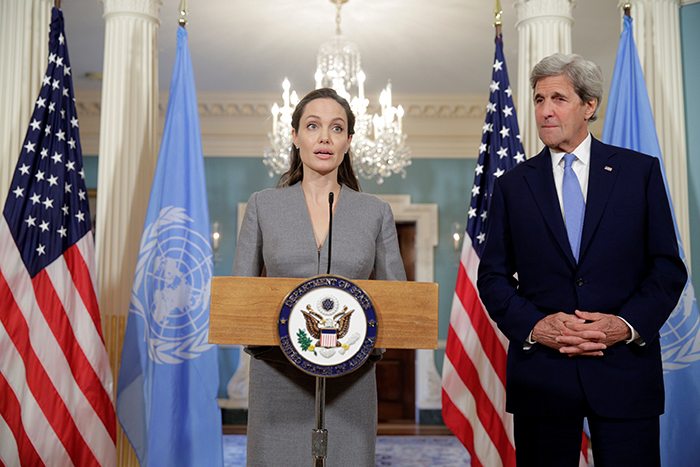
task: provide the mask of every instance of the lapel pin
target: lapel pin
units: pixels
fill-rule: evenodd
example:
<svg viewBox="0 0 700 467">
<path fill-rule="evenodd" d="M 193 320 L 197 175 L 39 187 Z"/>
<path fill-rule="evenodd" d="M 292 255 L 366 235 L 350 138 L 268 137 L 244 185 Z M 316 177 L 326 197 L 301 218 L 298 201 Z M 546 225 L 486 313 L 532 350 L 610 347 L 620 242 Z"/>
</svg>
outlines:
<svg viewBox="0 0 700 467">
<path fill-rule="evenodd" d="M 609 172 L 612 172 L 613 170 L 613 168 L 609 166 L 605 166 L 604 169 L 605 170 Z"/>
</svg>

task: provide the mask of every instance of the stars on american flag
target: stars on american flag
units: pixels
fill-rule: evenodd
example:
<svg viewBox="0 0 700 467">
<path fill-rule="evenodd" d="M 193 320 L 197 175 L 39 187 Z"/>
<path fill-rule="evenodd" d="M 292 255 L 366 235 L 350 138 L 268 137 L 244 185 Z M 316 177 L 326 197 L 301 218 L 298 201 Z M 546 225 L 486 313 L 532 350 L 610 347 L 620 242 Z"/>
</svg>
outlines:
<svg viewBox="0 0 700 467">
<path fill-rule="evenodd" d="M 499 35 L 496 41 L 496 51 L 492 69 L 492 77 L 489 87 L 489 101 L 486 106 L 485 122 L 482 128 L 482 136 L 471 195 L 467 218 L 467 232 L 477 253 L 480 257 L 486 237 L 486 222 L 488 218 L 488 210 L 495 180 L 515 165 L 525 160 L 524 150 L 521 141 L 518 124 L 502 48 L 502 41 Z"/>
<path fill-rule="evenodd" d="M 52 37 L 47 70 L 41 81 L 41 89 L 33 111 L 15 172 L 4 212 L 6 220 L 22 254 L 22 259 L 32 275 L 50 263 L 91 229 L 88 204 L 79 139 L 79 124 L 74 102 L 69 62 L 63 34 Z"/>
</svg>

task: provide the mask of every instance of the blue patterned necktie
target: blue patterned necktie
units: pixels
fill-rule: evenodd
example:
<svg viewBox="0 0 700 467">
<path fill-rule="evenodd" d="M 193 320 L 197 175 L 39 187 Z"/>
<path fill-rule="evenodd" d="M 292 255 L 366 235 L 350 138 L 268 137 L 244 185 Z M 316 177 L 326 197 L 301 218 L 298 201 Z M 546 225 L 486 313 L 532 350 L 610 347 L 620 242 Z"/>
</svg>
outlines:
<svg viewBox="0 0 700 467">
<path fill-rule="evenodd" d="M 569 240 L 574 257 L 578 262 L 582 228 L 584 217 L 585 203 L 579 181 L 572 168 L 572 164 L 576 157 L 574 154 L 565 154 L 564 157 L 565 162 L 562 189 L 565 222 Z"/>
</svg>

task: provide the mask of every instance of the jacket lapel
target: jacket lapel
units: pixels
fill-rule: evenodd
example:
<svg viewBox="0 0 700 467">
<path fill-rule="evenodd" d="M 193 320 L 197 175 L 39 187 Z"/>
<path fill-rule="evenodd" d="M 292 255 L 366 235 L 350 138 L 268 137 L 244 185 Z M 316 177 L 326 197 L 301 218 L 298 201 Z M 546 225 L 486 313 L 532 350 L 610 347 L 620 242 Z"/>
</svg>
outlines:
<svg viewBox="0 0 700 467">
<path fill-rule="evenodd" d="M 558 199 L 552 169 L 551 155 L 549 149 L 545 147 L 542 152 L 528 161 L 530 169 L 524 176 L 525 180 L 529 187 L 533 197 L 540 210 L 545 223 L 548 227 L 563 253 L 573 267 L 576 263 L 572 253 Z"/>
<path fill-rule="evenodd" d="M 579 264 L 584 258 L 588 247 L 600 222 L 618 175 L 621 169 L 614 161 L 614 148 L 604 144 L 593 138 L 591 146 L 589 181 L 581 243 L 579 259 Z"/>
</svg>

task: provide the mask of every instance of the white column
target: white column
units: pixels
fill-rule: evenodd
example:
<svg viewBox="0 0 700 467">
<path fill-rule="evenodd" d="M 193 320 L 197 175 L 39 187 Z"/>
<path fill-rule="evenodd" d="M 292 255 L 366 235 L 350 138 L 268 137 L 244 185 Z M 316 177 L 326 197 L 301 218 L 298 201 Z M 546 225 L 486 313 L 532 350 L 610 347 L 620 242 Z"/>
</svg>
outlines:
<svg viewBox="0 0 700 467">
<path fill-rule="evenodd" d="M 47 67 L 48 43 L 52 1 L 48 0 L 0 0 L 0 196 L 0 203 L 4 203 L 13 171 L 18 160 L 22 142 L 26 134 L 30 117 L 40 88 L 41 78 Z"/>
<path fill-rule="evenodd" d="M 157 33 L 159 22 L 159 10 L 163 0 L 101 0 L 104 4 L 105 36 L 101 114 L 96 222 L 96 258 L 98 265 L 97 277 L 100 305 L 106 342 L 116 380 L 137 255 L 157 156 L 156 126 L 158 118 Z M 119 465 L 138 465 L 123 434 L 119 429 L 117 452 Z"/>
<path fill-rule="evenodd" d="M 631 15 L 633 19 L 634 36 L 650 99 L 657 132 L 665 166 L 667 179 L 678 225 L 686 256 L 690 257 L 691 242 L 689 228 L 688 185 L 685 116 L 680 37 L 679 0 L 636 0 L 632 2 Z M 624 1 L 619 1 L 621 15 Z"/>
<path fill-rule="evenodd" d="M 516 26 L 519 40 L 518 60 L 517 108 L 520 130 L 523 145 L 528 158 L 535 155 L 542 149 L 542 144 L 539 139 L 534 118 L 534 108 L 532 100 L 532 93 L 529 81 L 530 72 L 534 65 L 543 58 L 557 52 L 568 54 L 572 51 L 572 26 L 573 22 L 572 11 L 575 5 L 575 0 L 515 0 L 515 5 L 517 12 Z"/>
<path fill-rule="evenodd" d="M 128 310 L 130 291 L 149 193 L 157 155 L 156 126 L 158 114 L 157 43 L 158 14 L 161 0 L 104 0 L 105 38 L 100 135 L 96 235 L 100 304 L 103 314 L 125 315 Z"/>
</svg>

